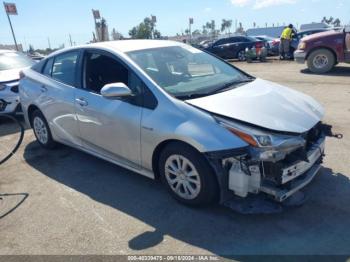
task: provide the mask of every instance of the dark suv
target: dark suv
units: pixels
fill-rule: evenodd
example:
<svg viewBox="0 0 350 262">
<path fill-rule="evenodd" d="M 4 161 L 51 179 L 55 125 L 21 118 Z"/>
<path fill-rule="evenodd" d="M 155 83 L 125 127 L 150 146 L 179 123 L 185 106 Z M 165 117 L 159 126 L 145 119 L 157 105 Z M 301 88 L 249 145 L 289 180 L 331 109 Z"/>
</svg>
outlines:
<svg viewBox="0 0 350 262">
<path fill-rule="evenodd" d="M 240 36 L 236 36 L 232 37 L 220 39 L 203 48 L 204 50 L 214 54 L 224 59 L 238 59 L 242 61 L 246 60 L 245 52 L 246 48 L 262 48 L 265 42 L 252 37 Z"/>
</svg>

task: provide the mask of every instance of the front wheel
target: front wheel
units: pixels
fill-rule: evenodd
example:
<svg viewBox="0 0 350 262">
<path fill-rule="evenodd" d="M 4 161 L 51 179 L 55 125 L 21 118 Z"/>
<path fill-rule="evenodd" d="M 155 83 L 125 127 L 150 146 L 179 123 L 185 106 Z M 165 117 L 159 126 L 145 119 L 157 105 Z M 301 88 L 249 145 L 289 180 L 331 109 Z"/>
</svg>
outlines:
<svg viewBox="0 0 350 262">
<path fill-rule="evenodd" d="M 178 143 L 172 143 L 165 148 L 161 154 L 159 164 L 159 169 L 163 182 L 172 196 L 182 203 L 193 206 L 198 206 L 212 203 L 217 200 L 218 194 L 218 186 L 217 181 L 212 169 L 205 158 L 199 152 L 187 145 Z"/>
<path fill-rule="evenodd" d="M 326 49 L 319 49 L 314 51 L 310 54 L 310 55 L 307 60 L 308 68 L 314 73 L 318 73 L 318 74 L 322 73 L 326 73 L 330 71 L 335 65 L 336 62 L 333 53 Z"/>
</svg>

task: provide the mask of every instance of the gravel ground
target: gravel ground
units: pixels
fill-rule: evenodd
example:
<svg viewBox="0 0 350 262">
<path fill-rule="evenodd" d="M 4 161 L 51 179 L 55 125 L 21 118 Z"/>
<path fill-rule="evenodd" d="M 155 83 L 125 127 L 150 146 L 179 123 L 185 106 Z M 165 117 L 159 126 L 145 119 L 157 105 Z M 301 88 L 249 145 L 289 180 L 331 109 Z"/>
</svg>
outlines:
<svg viewBox="0 0 350 262">
<path fill-rule="evenodd" d="M 31 131 L 26 130 L 24 142 L 16 156 L 0 167 L 0 194 L 6 194 L 0 202 L 0 254 L 44 254 L 48 255 L 113 254 L 215 254 L 240 260 L 239 255 L 273 254 L 290 255 L 307 255 L 311 254 L 330 255 L 350 255 L 350 172 L 349 168 L 350 158 L 350 66 L 341 65 L 328 75 L 313 75 L 304 70 L 305 66 L 289 62 L 270 61 L 266 63 L 235 63 L 238 67 L 256 76 L 286 85 L 311 95 L 323 104 L 327 111 L 325 121 L 334 126 L 334 130 L 344 135 L 344 140 L 327 139 L 327 154 L 323 168 L 318 176 L 307 189 L 309 198 L 303 207 L 288 210 L 280 214 L 244 216 L 218 206 L 201 209 L 193 209 L 180 205 L 171 198 L 161 184 L 76 150 L 62 146 L 54 151 L 45 151 L 38 146 Z M 8 123 L 0 122 L 1 139 L 14 140 L 17 135 Z"/>
</svg>

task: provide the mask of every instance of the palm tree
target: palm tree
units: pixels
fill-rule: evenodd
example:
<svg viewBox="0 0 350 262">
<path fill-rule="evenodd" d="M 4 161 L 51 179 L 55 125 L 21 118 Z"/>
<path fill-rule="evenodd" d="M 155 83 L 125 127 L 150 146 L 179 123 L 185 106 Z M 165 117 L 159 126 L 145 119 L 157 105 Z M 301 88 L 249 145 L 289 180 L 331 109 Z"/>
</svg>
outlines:
<svg viewBox="0 0 350 262">
<path fill-rule="evenodd" d="M 222 21 L 221 28 L 221 32 L 227 31 L 225 32 L 230 34 L 230 30 L 232 26 L 232 20 L 228 20 L 224 19 Z"/>
</svg>

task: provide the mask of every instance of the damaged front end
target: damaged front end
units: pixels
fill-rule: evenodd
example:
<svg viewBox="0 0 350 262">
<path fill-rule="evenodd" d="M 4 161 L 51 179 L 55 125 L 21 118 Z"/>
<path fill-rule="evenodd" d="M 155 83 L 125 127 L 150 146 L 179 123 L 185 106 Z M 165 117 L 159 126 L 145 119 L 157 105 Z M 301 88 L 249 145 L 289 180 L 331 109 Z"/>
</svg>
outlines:
<svg viewBox="0 0 350 262">
<path fill-rule="evenodd" d="M 244 213 L 256 213 L 251 210 L 242 211 L 242 204 L 238 203 L 243 199 L 247 199 L 251 200 L 253 195 L 263 197 L 268 201 L 275 203 L 274 209 L 288 202 L 292 202 L 292 196 L 298 195 L 301 189 L 310 183 L 320 170 L 325 148 L 325 136 L 331 134 L 330 127 L 325 125 L 320 122 L 307 132 L 300 134 L 290 134 L 264 131 L 221 118 L 217 118 L 218 122 L 230 131 L 240 137 L 250 145 L 240 152 L 238 151 L 230 156 L 222 156 L 219 160 L 218 155 L 208 154 L 208 156 L 214 164 L 216 172 L 221 172 L 219 182 L 222 190 L 221 195 L 221 203 L 232 208 Z M 261 199 L 257 202 L 259 213 L 261 213 L 261 206 L 262 204 Z M 254 204 L 250 201 L 248 205 L 251 209 Z M 299 197 L 298 204 L 302 202 Z M 243 206 L 243 210 L 247 208 Z M 237 202 L 239 206 L 237 209 Z"/>
</svg>

